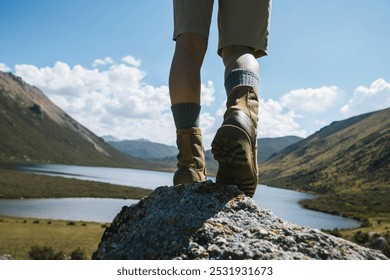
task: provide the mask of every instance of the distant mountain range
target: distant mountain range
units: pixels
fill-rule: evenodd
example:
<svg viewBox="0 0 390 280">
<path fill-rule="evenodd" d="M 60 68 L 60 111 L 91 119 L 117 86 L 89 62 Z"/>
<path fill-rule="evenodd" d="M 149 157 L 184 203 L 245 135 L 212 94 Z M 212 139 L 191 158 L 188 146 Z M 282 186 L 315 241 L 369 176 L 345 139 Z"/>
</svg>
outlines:
<svg viewBox="0 0 390 280">
<path fill-rule="evenodd" d="M 152 142 L 148 140 L 144 139 L 138 139 L 136 140 L 129 140 L 109 141 L 106 142 L 111 145 L 115 148 L 131 156 L 146 159 L 157 159 L 175 156 L 179 152 L 175 146 L 171 146 L 163 144 Z M 109 137 L 105 139 L 110 139 Z"/>
<path fill-rule="evenodd" d="M 178 151 L 176 147 L 149 141 L 145 139 L 131 140 L 119 140 L 112 136 L 109 135 L 101 137 L 104 139 L 115 148 L 131 156 L 146 159 L 152 162 L 166 163 L 166 167 L 175 169 L 176 164 L 176 158 Z M 262 138 L 258 139 L 258 145 L 259 149 L 258 156 L 258 161 L 263 162 L 271 156 L 290 145 L 304 139 L 296 136 L 284 136 L 286 137 L 268 138 Z M 218 163 L 213 158 L 211 151 L 207 149 L 206 154 L 206 160 L 208 169 L 211 173 L 215 173 L 218 167 Z"/>
<path fill-rule="evenodd" d="M 54 104 L 37 88 L 29 85 L 20 78 L 10 73 L 0 72 L 0 129 L 1 133 L 0 142 L 0 160 L 4 161 L 76 164 L 84 165 L 141 167 L 145 164 L 137 158 L 137 160 L 115 149 L 72 118 Z"/>
<path fill-rule="evenodd" d="M 282 137 L 266 138 L 261 138 L 257 140 L 258 144 L 258 162 L 260 163 L 264 162 L 273 155 L 277 153 L 285 148 L 302 140 L 303 138 L 296 136 L 286 136 Z"/>
</svg>

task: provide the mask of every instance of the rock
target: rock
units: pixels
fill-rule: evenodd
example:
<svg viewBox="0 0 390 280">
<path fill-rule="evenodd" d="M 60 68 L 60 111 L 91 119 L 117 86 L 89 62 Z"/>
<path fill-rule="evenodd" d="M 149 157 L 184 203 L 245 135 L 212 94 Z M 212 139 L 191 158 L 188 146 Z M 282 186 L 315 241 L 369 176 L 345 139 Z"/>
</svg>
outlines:
<svg viewBox="0 0 390 280">
<path fill-rule="evenodd" d="M 115 218 L 110 227 L 106 228 L 98 248 L 91 258 L 96 259 L 387 259 L 381 252 L 363 247 L 345 240 L 324 233 L 310 228 L 299 226 L 283 220 L 275 216 L 268 210 L 260 209 L 251 198 L 246 197 L 236 186 L 220 186 L 208 181 L 201 183 L 195 183 L 185 186 L 159 187 L 149 196 L 130 206 L 125 206 Z"/>
<path fill-rule="evenodd" d="M 40 105 L 36 104 L 34 104 L 34 105 L 30 107 L 31 112 L 32 111 L 42 118 L 44 117 L 44 114 Z"/>
<path fill-rule="evenodd" d="M 390 245 L 388 243 L 387 241 L 384 237 L 378 236 L 380 237 L 376 237 L 370 242 L 364 245 L 367 245 L 367 247 L 379 250 L 382 250 Z"/>
<path fill-rule="evenodd" d="M 12 256 L 8 254 L 3 254 L 5 255 L 0 255 L 0 260 L 13 260 L 13 257 Z"/>
</svg>

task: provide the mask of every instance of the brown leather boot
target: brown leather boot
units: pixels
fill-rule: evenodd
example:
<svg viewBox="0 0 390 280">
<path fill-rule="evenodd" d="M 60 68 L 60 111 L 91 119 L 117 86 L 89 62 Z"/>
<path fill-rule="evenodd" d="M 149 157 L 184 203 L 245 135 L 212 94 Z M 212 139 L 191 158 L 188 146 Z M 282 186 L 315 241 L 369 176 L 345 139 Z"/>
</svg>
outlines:
<svg viewBox="0 0 390 280">
<path fill-rule="evenodd" d="M 201 129 L 196 127 L 192 127 L 194 128 L 177 129 L 177 145 L 179 152 L 177 156 L 178 162 L 177 166 L 178 168 L 174 175 L 173 180 L 174 185 L 183 184 L 188 184 L 193 182 L 197 182 L 206 181 L 206 177 L 205 156 L 202 140 Z"/>
<path fill-rule="evenodd" d="M 253 197 L 257 186 L 258 175 L 257 154 L 257 133 L 258 111 L 258 95 L 253 87 L 245 86 L 237 86 L 229 93 L 227 103 L 227 110 L 224 115 L 224 120 L 221 127 L 218 130 L 212 144 L 212 151 L 215 159 L 219 162 L 219 167 L 216 178 L 217 183 L 237 185 L 247 196 Z"/>
</svg>

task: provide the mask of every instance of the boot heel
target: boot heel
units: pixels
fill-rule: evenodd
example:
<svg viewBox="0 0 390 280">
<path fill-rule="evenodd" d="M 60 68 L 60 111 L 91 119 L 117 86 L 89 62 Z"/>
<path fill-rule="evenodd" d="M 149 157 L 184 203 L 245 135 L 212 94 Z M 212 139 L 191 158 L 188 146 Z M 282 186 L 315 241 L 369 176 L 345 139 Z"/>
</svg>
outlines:
<svg viewBox="0 0 390 280">
<path fill-rule="evenodd" d="M 223 125 L 218 131 L 212 143 L 212 152 L 219 165 L 216 179 L 217 183 L 237 185 L 245 194 L 252 197 L 257 187 L 257 166 L 256 151 L 251 150 L 253 146 L 250 139 L 245 131 L 236 126 L 230 125 Z"/>
</svg>

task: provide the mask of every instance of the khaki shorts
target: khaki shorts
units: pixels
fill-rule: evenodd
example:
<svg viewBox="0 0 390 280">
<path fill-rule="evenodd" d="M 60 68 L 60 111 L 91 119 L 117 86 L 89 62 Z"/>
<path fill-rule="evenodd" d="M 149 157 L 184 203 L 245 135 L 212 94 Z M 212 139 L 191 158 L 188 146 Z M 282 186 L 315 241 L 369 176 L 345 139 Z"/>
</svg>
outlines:
<svg viewBox="0 0 390 280">
<path fill-rule="evenodd" d="M 255 56 L 260 57 L 267 54 L 267 50 L 269 31 L 269 23 L 271 8 L 271 0 L 219 0 L 218 21 L 219 38 L 218 49 L 218 54 L 221 55 L 222 48 L 226 46 L 233 45 L 247 46 L 255 49 Z M 214 0 L 174 0 L 174 32 L 173 39 L 175 40 L 181 33 L 196 33 L 208 38 L 212 14 Z"/>
</svg>

